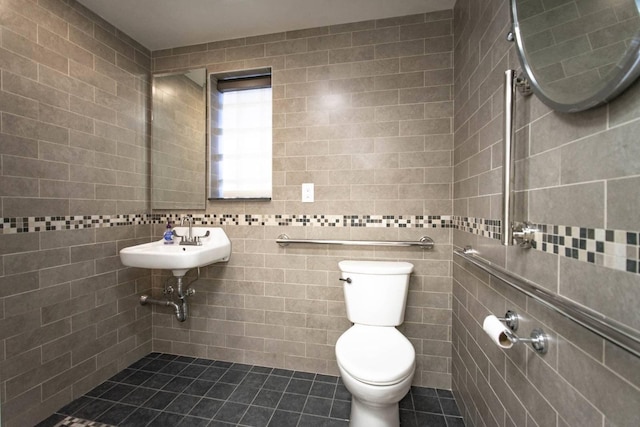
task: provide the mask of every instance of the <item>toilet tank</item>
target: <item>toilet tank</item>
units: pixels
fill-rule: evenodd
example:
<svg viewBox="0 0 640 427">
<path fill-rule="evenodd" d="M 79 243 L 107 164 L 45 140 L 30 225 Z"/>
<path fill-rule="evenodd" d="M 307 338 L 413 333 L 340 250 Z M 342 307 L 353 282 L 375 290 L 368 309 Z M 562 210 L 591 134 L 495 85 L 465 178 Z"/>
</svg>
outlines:
<svg viewBox="0 0 640 427">
<path fill-rule="evenodd" d="M 344 281 L 344 291 L 347 315 L 348 319 L 353 323 L 375 326 L 397 326 L 403 323 L 410 275 L 413 269 L 413 264 L 406 262 L 369 261 L 347 261 L 338 262 L 342 279 L 351 281 Z"/>
</svg>

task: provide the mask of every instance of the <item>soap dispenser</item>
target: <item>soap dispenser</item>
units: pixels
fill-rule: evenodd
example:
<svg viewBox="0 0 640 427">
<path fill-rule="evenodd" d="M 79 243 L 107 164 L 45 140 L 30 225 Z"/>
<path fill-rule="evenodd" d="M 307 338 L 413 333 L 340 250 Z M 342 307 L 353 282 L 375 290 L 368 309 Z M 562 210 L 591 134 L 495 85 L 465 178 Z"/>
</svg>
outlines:
<svg viewBox="0 0 640 427">
<path fill-rule="evenodd" d="M 170 220 L 168 220 L 166 227 L 166 231 L 165 231 L 163 236 L 164 242 L 164 244 L 173 244 L 174 242 L 174 238 L 172 227 Z"/>
</svg>

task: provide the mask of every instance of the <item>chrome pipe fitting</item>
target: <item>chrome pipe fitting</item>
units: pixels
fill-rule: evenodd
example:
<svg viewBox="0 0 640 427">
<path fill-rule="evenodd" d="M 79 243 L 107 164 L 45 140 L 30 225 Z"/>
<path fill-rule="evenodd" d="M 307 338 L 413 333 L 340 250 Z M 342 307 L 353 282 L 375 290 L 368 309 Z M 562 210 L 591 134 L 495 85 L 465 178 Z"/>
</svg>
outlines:
<svg viewBox="0 0 640 427">
<path fill-rule="evenodd" d="M 170 295 L 176 292 L 179 300 L 180 301 L 176 302 L 169 300 L 161 300 L 152 298 L 147 295 L 141 295 L 139 301 L 142 306 L 150 304 L 168 307 L 173 307 L 175 315 L 178 321 L 183 322 L 188 318 L 188 311 L 189 313 L 187 298 L 188 297 L 195 294 L 195 290 L 187 287 L 197 279 L 197 278 L 185 286 L 183 282 L 183 277 L 176 277 L 177 282 L 176 285 L 177 290 L 169 286 L 171 289 Z M 165 288 L 165 294 L 167 294 L 167 288 Z M 199 277 L 199 268 L 198 270 L 198 279 Z"/>
<path fill-rule="evenodd" d="M 145 305 L 149 304 L 162 306 L 169 307 L 173 307 L 175 315 L 178 321 L 182 322 L 186 320 L 188 311 L 186 299 L 182 299 L 180 304 L 167 300 L 161 300 L 152 298 L 147 295 L 142 295 L 139 300 L 141 305 Z"/>
</svg>

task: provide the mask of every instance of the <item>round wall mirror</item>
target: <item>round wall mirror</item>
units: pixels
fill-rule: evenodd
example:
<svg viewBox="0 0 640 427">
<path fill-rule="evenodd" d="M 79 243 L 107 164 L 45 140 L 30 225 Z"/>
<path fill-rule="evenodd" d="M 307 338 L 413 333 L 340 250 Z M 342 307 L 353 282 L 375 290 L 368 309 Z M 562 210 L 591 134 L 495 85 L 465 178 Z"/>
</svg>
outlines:
<svg viewBox="0 0 640 427">
<path fill-rule="evenodd" d="M 511 11 L 515 41 L 522 66 L 535 94 L 546 104 L 558 111 L 575 112 L 591 108 L 611 100 L 629 86 L 640 74 L 640 0 L 511 0 Z"/>
</svg>

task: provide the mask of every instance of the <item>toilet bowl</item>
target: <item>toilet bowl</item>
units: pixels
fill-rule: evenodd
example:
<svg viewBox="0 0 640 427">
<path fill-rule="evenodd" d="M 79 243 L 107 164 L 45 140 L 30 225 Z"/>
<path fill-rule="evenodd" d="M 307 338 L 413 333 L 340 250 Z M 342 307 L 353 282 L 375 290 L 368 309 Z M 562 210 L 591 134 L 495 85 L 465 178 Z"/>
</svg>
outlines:
<svg viewBox="0 0 640 427">
<path fill-rule="evenodd" d="M 415 370 L 415 350 L 409 341 L 395 327 L 384 327 L 360 325 L 354 325 L 339 338 L 336 344 L 336 354 L 341 377 L 346 387 L 352 395 L 351 427 L 386 427 L 399 425 L 399 414 L 398 403 L 409 391 Z"/>
<path fill-rule="evenodd" d="M 409 276 L 413 268 L 413 264 L 402 262 L 344 261 L 339 263 L 342 275 L 348 319 L 355 324 L 340 336 L 336 343 L 336 357 L 341 377 L 346 387 L 352 395 L 350 427 L 399 427 L 399 410 L 398 403 L 409 391 L 415 371 L 415 350 L 407 338 L 394 327 L 403 322 L 408 290 Z"/>
</svg>

